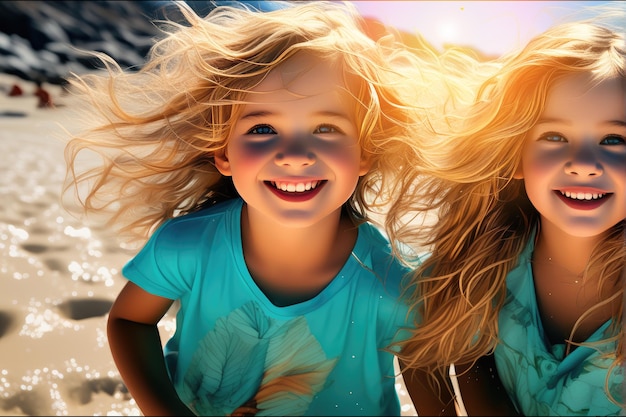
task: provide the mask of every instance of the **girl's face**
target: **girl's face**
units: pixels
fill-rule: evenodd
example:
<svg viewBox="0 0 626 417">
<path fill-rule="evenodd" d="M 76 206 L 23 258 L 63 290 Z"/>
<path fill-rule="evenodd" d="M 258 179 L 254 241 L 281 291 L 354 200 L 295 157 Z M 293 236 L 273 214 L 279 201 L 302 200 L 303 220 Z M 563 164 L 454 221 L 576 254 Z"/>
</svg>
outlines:
<svg viewBox="0 0 626 417">
<path fill-rule="evenodd" d="M 354 191 L 360 176 L 367 172 L 369 165 L 362 154 L 358 139 L 358 130 L 354 114 L 356 102 L 345 90 L 341 71 L 327 62 L 305 54 L 297 54 L 270 72 L 264 80 L 248 94 L 247 101 L 234 125 L 225 152 L 216 156 L 216 166 L 223 175 L 231 176 L 238 192 L 248 205 L 248 210 L 254 210 L 281 224 L 297 227 L 310 226 L 331 213 L 337 213 Z"/>
<path fill-rule="evenodd" d="M 521 172 L 529 199 L 541 215 L 542 222 L 549 222 L 568 235 L 586 237 L 599 235 L 626 217 L 626 96 L 623 82 L 618 79 L 604 81 L 590 89 L 587 77 L 577 75 L 564 78 L 553 86 L 549 92 L 544 111 L 539 121 L 529 133 L 523 148 Z"/>
</svg>

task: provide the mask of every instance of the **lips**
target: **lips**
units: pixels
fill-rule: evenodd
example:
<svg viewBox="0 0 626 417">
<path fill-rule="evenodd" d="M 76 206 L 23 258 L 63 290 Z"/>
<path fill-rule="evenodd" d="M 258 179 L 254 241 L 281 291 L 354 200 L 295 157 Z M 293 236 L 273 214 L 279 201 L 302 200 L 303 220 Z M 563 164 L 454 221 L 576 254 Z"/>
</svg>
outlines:
<svg viewBox="0 0 626 417">
<path fill-rule="evenodd" d="M 592 210 L 599 207 L 605 203 L 613 194 L 596 190 L 571 191 L 561 190 L 555 190 L 555 193 L 567 206 L 577 210 Z"/>
<path fill-rule="evenodd" d="M 291 202 L 301 202 L 309 200 L 316 196 L 327 182 L 326 180 L 311 180 L 309 181 L 264 181 L 265 185 L 277 196 L 283 200 Z"/>
</svg>

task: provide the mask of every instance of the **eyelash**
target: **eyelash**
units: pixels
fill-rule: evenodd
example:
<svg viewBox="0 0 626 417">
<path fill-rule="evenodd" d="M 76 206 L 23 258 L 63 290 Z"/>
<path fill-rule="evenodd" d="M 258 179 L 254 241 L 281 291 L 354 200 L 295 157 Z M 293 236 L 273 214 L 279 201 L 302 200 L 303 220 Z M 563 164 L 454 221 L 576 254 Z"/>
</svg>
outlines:
<svg viewBox="0 0 626 417">
<path fill-rule="evenodd" d="M 541 141 L 556 142 L 567 142 L 567 141 L 564 136 L 558 133 L 554 132 L 549 132 L 541 135 L 541 136 L 537 139 Z M 560 140 L 550 140 L 550 138 L 555 138 L 555 137 L 559 139 Z"/>
<path fill-rule="evenodd" d="M 329 124 L 321 124 L 321 125 L 317 127 L 316 132 L 318 132 L 322 129 L 328 129 L 332 131 L 330 132 L 324 132 L 327 133 L 343 133 L 343 131 L 337 127 L 333 125 Z"/>
<path fill-rule="evenodd" d="M 619 141 L 616 143 L 608 144 L 611 145 L 617 145 L 621 144 L 622 145 L 626 144 L 626 139 L 625 137 L 620 135 L 613 134 L 611 135 L 607 135 L 607 136 L 603 138 L 602 142 L 603 142 L 610 139 L 616 139 Z"/>
<path fill-rule="evenodd" d="M 259 124 L 261 125 L 256 125 L 249 130 L 248 129 L 247 134 L 259 134 L 261 135 L 276 134 L 276 132 L 270 125 L 264 124 Z M 260 129 L 265 129 L 265 128 L 271 131 L 269 132 L 259 132 Z"/>
<path fill-rule="evenodd" d="M 252 135 L 256 134 L 263 135 L 275 134 L 277 133 L 273 127 L 267 124 L 260 124 L 254 126 L 249 130 L 246 133 Z M 315 129 L 314 133 L 320 134 L 327 133 L 343 133 L 343 131 L 337 127 L 333 125 L 327 124 L 321 124 Z M 323 129 L 327 129 L 331 131 L 328 132 L 319 132 Z M 264 132 L 259 131 L 262 129 L 268 129 Z"/>
<path fill-rule="evenodd" d="M 616 134 L 609 134 L 602 138 L 599 144 L 613 145 L 626 144 L 626 137 Z M 550 142 L 568 142 L 565 136 L 559 133 L 554 132 L 550 132 L 542 135 L 537 140 L 544 140 Z M 603 143 L 611 139 L 617 139 L 617 142 L 609 143 Z M 550 140 L 550 138 L 558 138 L 558 140 Z"/>
</svg>

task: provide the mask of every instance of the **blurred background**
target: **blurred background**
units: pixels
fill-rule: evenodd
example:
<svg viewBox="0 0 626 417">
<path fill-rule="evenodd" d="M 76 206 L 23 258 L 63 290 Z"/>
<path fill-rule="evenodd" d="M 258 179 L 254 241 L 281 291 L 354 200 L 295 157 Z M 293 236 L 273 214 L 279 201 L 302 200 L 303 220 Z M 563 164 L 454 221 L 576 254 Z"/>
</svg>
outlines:
<svg viewBox="0 0 626 417">
<path fill-rule="evenodd" d="M 80 50 L 94 50 L 108 53 L 124 66 L 137 68 L 141 66 L 154 37 L 160 35 L 152 20 L 176 16 L 171 1 L 0 1 L 0 73 L 12 74 L 26 80 L 62 84 L 69 73 L 93 69 L 95 63 Z M 434 46 L 441 49 L 450 44 L 471 47 L 487 58 L 497 56 L 508 50 L 522 45 L 531 37 L 559 21 L 582 16 L 586 11 L 594 10 L 613 2 L 607 1 L 353 1 L 364 16 L 394 26 L 410 35 L 419 32 Z M 246 3 L 261 10 L 269 10 L 278 6 L 271 1 L 186 1 L 199 13 L 208 13 L 215 4 Z"/>
</svg>

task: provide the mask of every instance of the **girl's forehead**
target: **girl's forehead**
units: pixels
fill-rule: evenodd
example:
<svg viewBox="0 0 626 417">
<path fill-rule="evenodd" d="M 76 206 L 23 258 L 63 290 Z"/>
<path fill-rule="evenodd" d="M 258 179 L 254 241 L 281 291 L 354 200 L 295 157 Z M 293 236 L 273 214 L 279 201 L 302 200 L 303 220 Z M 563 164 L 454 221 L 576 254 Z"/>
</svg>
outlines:
<svg viewBox="0 0 626 417">
<path fill-rule="evenodd" d="M 614 77 L 601 80 L 594 80 L 590 74 L 583 74 L 574 74 L 565 76 L 559 79 L 550 87 L 546 100 L 546 108 L 562 111 L 570 111 L 579 103 L 588 107 L 594 107 L 591 98 L 596 97 L 603 97 L 607 100 L 611 100 L 614 105 L 608 107 L 622 115 L 622 120 L 626 115 L 624 114 L 626 103 L 626 86 L 622 78 Z"/>
<path fill-rule="evenodd" d="M 341 65 L 335 60 L 329 60 L 318 57 L 309 53 L 299 52 L 274 68 L 268 73 L 267 77 L 251 90 L 251 92 L 267 92 L 288 91 L 293 94 L 301 96 L 313 96 L 330 92 L 339 89 L 345 89 L 344 77 Z"/>
</svg>

